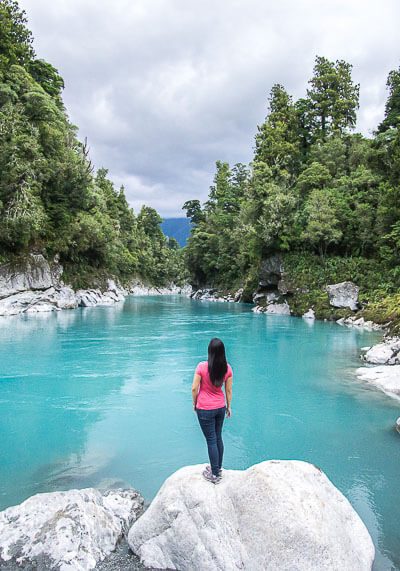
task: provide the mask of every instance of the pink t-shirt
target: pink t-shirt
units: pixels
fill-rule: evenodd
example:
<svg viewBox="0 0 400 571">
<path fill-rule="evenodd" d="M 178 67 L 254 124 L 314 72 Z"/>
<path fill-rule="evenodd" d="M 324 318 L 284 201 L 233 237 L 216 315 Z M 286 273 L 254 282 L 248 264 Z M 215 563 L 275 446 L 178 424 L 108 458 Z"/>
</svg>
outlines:
<svg viewBox="0 0 400 571">
<path fill-rule="evenodd" d="M 197 409 L 209 410 L 214 409 L 225 407 L 225 397 L 221 387 L 214 386 L 210 378 L 208 370 L 208 361 L 203 361 L 198 364 L 195 371 L 201 378 L 199 391 L 196 406 Z M 224 377 L 224 382 L 233 375 L 231 366 L 228 364 L 226 373 Z"/>
</svg>

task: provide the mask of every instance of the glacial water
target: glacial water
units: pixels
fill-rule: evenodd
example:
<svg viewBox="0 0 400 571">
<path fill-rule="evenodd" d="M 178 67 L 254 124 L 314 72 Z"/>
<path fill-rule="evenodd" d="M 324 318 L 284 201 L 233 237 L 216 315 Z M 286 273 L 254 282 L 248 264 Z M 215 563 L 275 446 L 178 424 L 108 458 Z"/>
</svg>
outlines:
<svg viewBox="0 0 400 571">
<path fill-rule="evenodd" d="M 215 335 L 224 339 L 234 372 L 233 417 L 225 422 L 225 467 L 241 469 L 266 459 L 300 459 L 316 463 L 347 497 L 367 524 L 377 549 L 375 570 L 400 569 L 400 437 L 392 428 L 400 412 L 400 403 L 357 380 L 354 372 L 359 363 L 360 347 L 376 342 L 380 336 L 323 322 L 307 323 L 303 319 L 253 314 L 247 305 L 198 302 L 175 296 L 167 297 L 133 297 L 116 306 L 73 310 L 50 314 L 0 318 L 0 510 L 38 492 L 90 486 L 131 485 L 139 490 L 150 501 L 167 476 L 183 465 L 206 462 L 206 448 L 191 406 L 191 383 L 195 364 L 206 357 L 208 340 Z"/>
</svg>

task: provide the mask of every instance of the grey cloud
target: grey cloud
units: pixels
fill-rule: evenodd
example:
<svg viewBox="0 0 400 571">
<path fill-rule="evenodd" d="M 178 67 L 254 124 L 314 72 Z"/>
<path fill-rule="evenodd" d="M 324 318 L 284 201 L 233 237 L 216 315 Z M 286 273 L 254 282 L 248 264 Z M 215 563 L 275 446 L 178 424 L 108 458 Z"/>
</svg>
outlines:
<svg viewBox="0 0 400 571">
<path fill-rule="evenodd" d="M 256 126 L 264 120 L 268 92 L 275 82 L 282 83 L 296 98 L 304 95 L 316 53 L 334 59 L 344 59 L 354 64 L 354 78 L 361 83 L 361 104 L 358 129 L 367 134 L 381 119 L 386 96 L 385 83 L 388 71 L 399 66 L 399 41 L 397 32 L 400 10 L 397 0 L 383 0 L 379 3 L 365 0 L 332 0 L 328 3 L 317 0 L 240 0 L 200 1 L 186 0 L 57 0 L 21 0 L 34 34 L 36 51 L 59 69 L 66 82 L 64 97 L 72 122 L 78 125 L 81 138 L 88 136 L 94 165 L 107 167 L 114 182 L 125 185 L 130 203 L 137 209 L 144 203 L 156 207 L 162 215 L 180 215 L 182 202 L 190 198 L 205 199 L 213 176 L 215 159 L 248 162 L 251 158 Z"/>
</svg>

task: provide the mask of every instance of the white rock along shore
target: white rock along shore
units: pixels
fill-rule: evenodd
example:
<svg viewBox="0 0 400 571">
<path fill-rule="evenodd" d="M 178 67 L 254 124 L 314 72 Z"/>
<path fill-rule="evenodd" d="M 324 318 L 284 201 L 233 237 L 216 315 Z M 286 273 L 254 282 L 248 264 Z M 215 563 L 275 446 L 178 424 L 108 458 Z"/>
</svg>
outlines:
<svg viewBox="0 0 400 571">
<path fill-rule="evenodd" d="M 366 349 L 365 355 L 363 357 L 365 361 L 369 366 L 364 366 L 357 369 L 356 374 L 360 380 L 367 382 L 375 386 L 393 398 L 400 399 L 400 337 L 387 337 L 380 343 Z"/>
<path fill-rule="evenodd" d="M 110 305 L 124 300 L 127 295 L 152 295 L 181 294 L 188 295 L 191 291 L 190 286 L 178 287 L 173 284 L 166 288 L 159 288 L 147 286 L 139 282 L 133 282 L 125 288 L 112 279 L 107 280 L 107 285 L 103 290 L 98 288 L 74 291 L 70 286 L 63 283 L 62 278 L 63 269 L 57 260 L 50 264 L 41 254 L 30 254 L 27 258 L 24 265 L 17 268 L 13 268 L 10 264 L 0 267 L 0 316 L 9 316 L 24 313 L 28 314 L 55 311 L 80 307 L 89 307 L 101 305 Z"/>
<path fill-rule="evenodd" d="M 187 571 L 256 571 L 290 569 L 301 571 L 371 571 L 375 553 L 371 538 L 364 524 L 349 502 L 317 467 L 306 462 L 271 460 L 253 466 L 246 470 L 224 470 L 221 484 L 214 485 L 204 480 L 201 474 L 205 465 L 188 466 L 177 471 L 165 481 L 149 508 L 143 514 L 143 499 L 136 490 L 111 490 L 103 493 L 93 488 L 38 494 L 15 506 L 0 512 L 0 568 L 5 564 L 32 568 L 66 571 L 85 571 L 94 568 L 98 562 L 106 561 L 123 537 L 127 536 L 130 547 L 147 568 Z"/>
</svg>

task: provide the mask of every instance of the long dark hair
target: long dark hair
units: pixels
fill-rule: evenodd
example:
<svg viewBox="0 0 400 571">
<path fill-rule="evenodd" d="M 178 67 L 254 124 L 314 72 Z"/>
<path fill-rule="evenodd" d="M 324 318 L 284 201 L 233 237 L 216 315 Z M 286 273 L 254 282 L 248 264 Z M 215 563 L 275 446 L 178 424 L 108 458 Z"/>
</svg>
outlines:
<svg viewBox="0 0 400 571">
<path fill-rule="evenodd" d="M 224 377 L 227 371 L 227 362 L 225 352 L 225 347 L 223 342 L 218 338 L 213 338 L 210 342 L 208 348 L 208 369 L 211 381 L 213 385 L 217 387 L 221 387 L 224 381 Z"/>
</svg>

